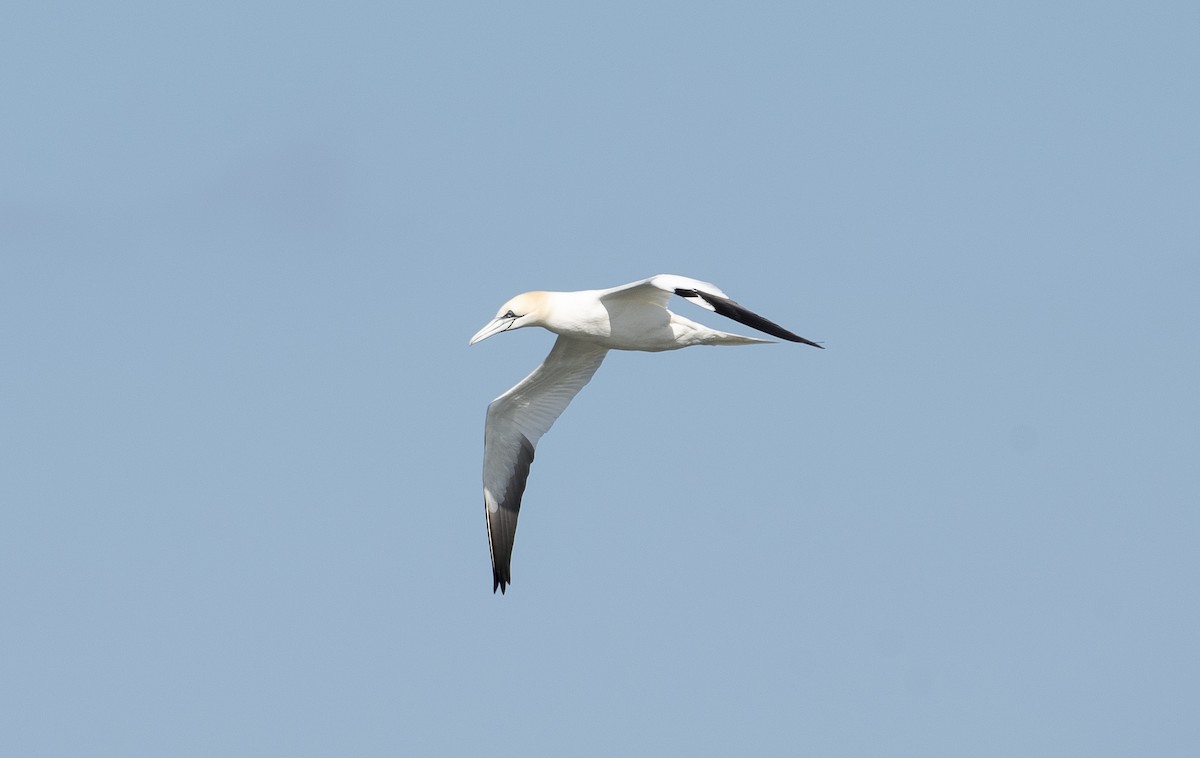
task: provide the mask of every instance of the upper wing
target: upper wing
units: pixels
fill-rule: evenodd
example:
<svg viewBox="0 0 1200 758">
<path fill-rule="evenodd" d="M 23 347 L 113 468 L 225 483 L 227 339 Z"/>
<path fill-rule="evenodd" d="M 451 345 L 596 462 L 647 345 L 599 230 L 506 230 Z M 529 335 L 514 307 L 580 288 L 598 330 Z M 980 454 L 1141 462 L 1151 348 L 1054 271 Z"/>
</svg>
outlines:
<svg viewBox="0 0 1200 758">
<path fill-rule="evenodd" d="M 600 296 L 602 300 L 628 299 L 654 303 L 665 308 L 672 294 L 677 294 L 678 290 L 695 291 L 702 290 L 720 297 L 727 297 L 719 288 L 709 283 L 677 275 L 662 274 L 649 278 L 601 291 Z M 702 300 L 694 297 L 687 297 L 693 302 L 711 311 L 713 307 Z"/>
<path fill-rule="evenodd" d="M 638 299 L 656 304 L 664 308 L 673 293 L 699 306 L 781 339 L 807 344 L 819 348 L 823 346 L 798 335 L 740 305 L 713 284 L 677 275 L 665 274 L 602 291 L 600 299 Z"/>
<path fill-rule="evenodd" d="M 536 444 L 579 391 L 592 378 L 608 350 L 583 341 L 559 336 L 546 360 L 526 378 L 491 403 L 487 411 L 483 473 L 485 507 L 494 578 L 494 588 L 503 591 L 510 581 L 510 561 L 518 514 Z"/>
</svg>

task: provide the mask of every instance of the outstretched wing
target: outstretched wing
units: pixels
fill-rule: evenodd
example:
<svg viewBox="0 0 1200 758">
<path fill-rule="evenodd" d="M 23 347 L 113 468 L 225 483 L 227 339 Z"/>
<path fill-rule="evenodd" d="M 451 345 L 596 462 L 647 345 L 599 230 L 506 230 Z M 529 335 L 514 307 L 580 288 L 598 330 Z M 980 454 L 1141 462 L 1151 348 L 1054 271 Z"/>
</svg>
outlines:
<svg viewBox="0 0 1200 758">
<path fill-rule="evenodd" d="M 606 290 L 601 293 L 601 299 L 635 299 L 654 303 L 664 308 L 673 293 L 699 306 L 781 339 L 810 345 L 819 348 L 824 346 L 800 336 L 742 306 L 712 284 L 678 275 L 662 274 L 647 279 Z"/>
<path fill-rule="evenodd" d="M 495 589 L 503 591 L 511 581 L 510 562 L 518 514 L 537 442 L 597 370 L 607 352 L 606 348 L 560 335 L 544 362 L 527 377 L 491 403 L 487 411 L 483 473 L 484 496 Z"/>
</svg>

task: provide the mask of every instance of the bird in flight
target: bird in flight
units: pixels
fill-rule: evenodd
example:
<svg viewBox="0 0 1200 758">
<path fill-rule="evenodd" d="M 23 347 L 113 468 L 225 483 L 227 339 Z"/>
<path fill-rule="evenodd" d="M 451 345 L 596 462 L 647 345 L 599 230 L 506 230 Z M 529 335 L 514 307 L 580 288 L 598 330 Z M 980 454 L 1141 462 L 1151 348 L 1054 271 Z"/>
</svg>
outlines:
<svg viewBox="0 0 1200 758">
<path fill-rule="evenodd" d="M 608 289 L 562 292 L 533 291 L 518 295 L 501 306 L 496 316 L 469 340 L 470 346 L 499 333 L 528 326 L 540 326 L 559 335 L 552 349 L 539 368 L 488 405 L 485 428 L 483 479 L 485 508 L 495 590 L 503 592 L 511 581 L 510 563 L 518 515 L 536 445 L 583 386 L 588 383 L 610 349 L 660 352 L 698 345 L 741 345 L 773 342 L 714 330 L 671 312 L 666 306 L 672 294 L 782 340 L 822 347 L 744 308 L 712 284 L 676 275 L 665 274 Z"/>
</svg>

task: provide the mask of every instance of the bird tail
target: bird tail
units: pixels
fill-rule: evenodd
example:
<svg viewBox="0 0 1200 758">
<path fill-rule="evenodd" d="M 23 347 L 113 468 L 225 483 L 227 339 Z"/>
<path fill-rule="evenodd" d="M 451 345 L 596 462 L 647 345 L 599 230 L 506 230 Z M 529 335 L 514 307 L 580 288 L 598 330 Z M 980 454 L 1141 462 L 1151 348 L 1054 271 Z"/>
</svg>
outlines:
<svg viewBox="0 0 1200 758">
<path fill-rule="evenodd" d="M 714 330 L 710 330 L 705 334 L 699 335 L 696 344 L 713 345 L 735 345 L 765 344 L 777 342 L 775 340 L 744 336 Z"/>
</svg>

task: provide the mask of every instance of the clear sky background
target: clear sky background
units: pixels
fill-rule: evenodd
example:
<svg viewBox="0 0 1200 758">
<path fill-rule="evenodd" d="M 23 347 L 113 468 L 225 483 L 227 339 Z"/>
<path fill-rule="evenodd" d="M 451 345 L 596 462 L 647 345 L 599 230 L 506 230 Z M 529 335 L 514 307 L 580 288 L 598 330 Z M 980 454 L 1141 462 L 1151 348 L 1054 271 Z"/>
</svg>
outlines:
<svg viewBox="0 0 1200 758">
<path fill-rule="evenodd" d="M 78 3 L 9 6 L 0 29 L 0 714 L 0 754 L 13 756 L 792 755 L 837 756 L 1194 756 L 1200 741 L 1200 8 L 1194 3 L 329 3 Z M 553 337 L 538 329 L 465 344 L 507 298 L 523 290 L 604 288 L 666 271 L 714 282 L 744 304 L 829 349 L 790 345 L 613 354 L 540 446 L 521 517 L 508 596 L 493 595 L 480 483 L 484 407 L 541 361 Z M 718 327 L 738 326 L 678 300 L 678 311 Z"/>
</svg>

